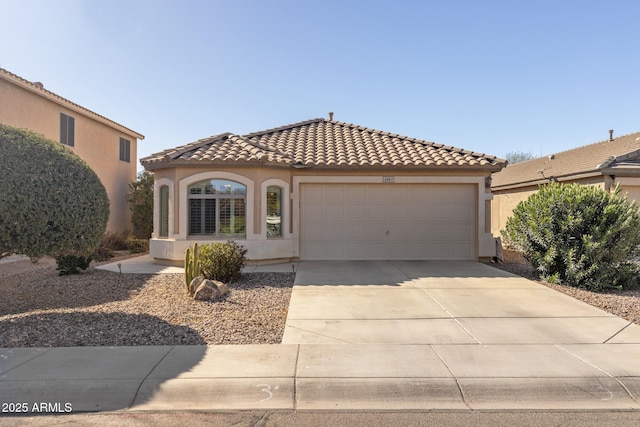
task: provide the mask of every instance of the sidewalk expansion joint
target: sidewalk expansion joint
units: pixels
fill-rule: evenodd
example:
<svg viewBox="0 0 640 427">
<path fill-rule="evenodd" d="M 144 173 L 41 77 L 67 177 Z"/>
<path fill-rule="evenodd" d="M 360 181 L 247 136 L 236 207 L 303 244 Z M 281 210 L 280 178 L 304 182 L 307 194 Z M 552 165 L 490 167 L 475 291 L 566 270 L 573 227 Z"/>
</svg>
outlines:
<svg viewBox="0 0 640 427">
<path fill-rule="evenodd" d="M 433 345 L 429 345 L 429 346 L 449 372 L 454 380 L 457 388 L 460 394 L 462 400 L 464 404 L 469 410 L 473 410 L 469 404 L 462 388 L 457 377 L 446 362 L 441 356 Z"/>
<path fill-rule="evenodd" d="M 46 354 L 55 348 L 55 347 L 46 348 L 46 349 L 47 350 L 35 355 L 29 359 L 5 371 L 0 371 L 0 377 L 36 359 Z"/>
<path fill-rule="evenodd" d="M 175 349 L 176 345 L 173 345 L 156 363 L 149 371 L 145 376 L 140 382 L 137 387 L 131 402 L 125 410 L 129 409 L 133 406 L 137 399 L 141 388 L 144 383 L 160 363 Z"/>
<path fill-rule="evenodd" d="M 573 357 L 601 372 L 610 378 L 616 381 L 625 391 L 632 400 L 640 404 L 640 400 L 634 396 L 631 392 L 622 381 L 621 381 L 615 376 L 609 373 L 585 359 L 575 354 L 559 345 L 556 344 L 555 346 L 568 354 Z"/>
<path fill-rule="evenodd" d="M 298 406 L 297 403 L 297 386 L 298 378 L 299 360 L 301 345 L 297 343 L 296 357 L 294 366 L 293 381 L 293 410 L 296 411 Z"/>
</svg>

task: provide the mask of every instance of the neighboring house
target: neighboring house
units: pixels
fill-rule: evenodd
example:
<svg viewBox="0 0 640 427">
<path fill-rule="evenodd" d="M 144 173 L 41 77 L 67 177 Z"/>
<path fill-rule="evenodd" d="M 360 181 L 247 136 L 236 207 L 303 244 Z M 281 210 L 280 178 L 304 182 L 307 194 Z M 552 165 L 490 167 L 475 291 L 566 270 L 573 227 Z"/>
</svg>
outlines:
<svg viewBox="0 0 640 427">
<path fill-rule="evenodd" d="M 505 166 L 505 161 L 494 157 L 332 120 L 320 118 L 241 136 L 225 133 L 161 152 L 141 159 L 141 164 L 155 175 L 154 231 L 149 253 L 159 262 L 181 263 L 186 249 L 194 243 L 233 239 L 248 249 L 247 258 L 251 260 L 412 260 L 473 260 L 492 257 L 496 250 L 490 230 L 490 175 Z"/>
<path fill-rule="evenodd" d="M 506 222 L 519 202 L 524 200 L 537 191 L 540 185 L 553 181 L 564 183 L 577 183 L 597 186 L 609 192 L 617 183 L 629 199 L 640 200 L 640 132 L 614 138 L 611 130 L 609 140 L 607 140 L 509 166 L 493 176 L 492 189 L 494 196 L 492 203 L 492 233 L 497 236 L 504 229 Z"/>
<path fill-rule="evenodd" d="M 0 123 L 20 128 L 25 128 L 43 135 L 47 138 L 61 143 L 77 154 L 93 169 L 105 187 L 110 201 L 110 213 L 107 231 L 118 232 L 132 229 L 130 210 L 126 198 L 129 184 L 136 180 L 137 141 L 144 136 L 45 89 L 42 83 L 28 81 L 0 67 Z"/>
</svg>

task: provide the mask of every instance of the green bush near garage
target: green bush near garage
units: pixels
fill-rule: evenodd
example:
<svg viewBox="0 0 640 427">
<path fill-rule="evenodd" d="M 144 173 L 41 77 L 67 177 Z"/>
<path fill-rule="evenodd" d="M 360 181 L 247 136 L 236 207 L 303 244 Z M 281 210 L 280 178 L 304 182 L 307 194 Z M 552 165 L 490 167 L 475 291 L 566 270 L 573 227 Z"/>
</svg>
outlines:
<svg viewBox="0 0 640 427">
<path fill-rule="evenodd" d="M 16 254 L 23 254 L 35 259 L 46 255 L 68 260 L 74 257 L 89 259 L 94 250 L 99 246 L 105 232 L 109 214 L 109 201 L 106 190 L 93 170 L 74 153 L 62 145 L 30 131 L 0 124 L 0 242 L 0 257 Z M 70 270 L 64 266 L 64 271 Z"/>
<path fill-rule="evenodd" d="M 551 183 L 540 187 L 539 191 L 517 206 L 502 233 L 506 244 L 521 251 L 536 270 L 540 278 L 548 282 L 559 283 L 595 291 L 602 291 L 609 288 L 623 289 L 636 286 L 639 272 L 637 261 L 640 247 L 640 212 L 636 204 L 623 198 L 619 186 L 609 193 L 597 187 L 588 185 Z"/>
</svg>

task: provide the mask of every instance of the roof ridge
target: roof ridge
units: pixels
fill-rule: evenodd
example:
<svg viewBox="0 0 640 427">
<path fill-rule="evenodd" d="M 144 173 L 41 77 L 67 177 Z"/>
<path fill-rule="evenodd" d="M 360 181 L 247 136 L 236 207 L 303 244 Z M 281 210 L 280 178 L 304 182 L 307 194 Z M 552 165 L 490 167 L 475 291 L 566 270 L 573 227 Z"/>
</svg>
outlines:
<svg viewBox="0 0 640 427">
<path fill-rule="evenodd" d="M 286 125 L 275 128 L 268 129 L 247 134 L 241 136 L 248 138 L 252 138 L 256 136 L 261 136 L 266 134 L 273 133 L 293 128 L 302 126 L 313 123 L 325 122 L 325 118 L 317 118 L 304 121 Z"/>
<path fill-rule="evenodd" d="M 623 135 L 617 136 L 611 140 L 612 139 L 606 139 L 586 144 L 575 147 L 570 149 L 552 153 L 550 154 L 558 154 L 570 152 L 576 150 L 581 149 L 599 144 L 610 142 L 636 134 L 640 134 L 640 130 L 635 132 L 633 132 Z M 532 160 L 535 160 L 541 158 L 548 157 L 548 155 L 544 155 Z"/>
<path fill-rule="evenodd" d="M 41 91 L 50 95 L 73 106 L 91 114 L 97 116 L 106 121 L 114 124 L 121 128 L 126 129 L 134 134 L 138 135 L 142 138 L 139 139 L 144 139 L 144 135 L 117 122 L 93 111 L 76 103 L 53 92 L 45 88 L 43 84 L 39 82 L 32 82 L 24 78 L 1 67 L 0 68 L 0 75 L 3 73 L 8 74 L 7 75 L 31 86 L 36 90 Z"/>
<path fill-rule="evenodd" d="M 435 142 L 417 138 L 375 129 L 362 126 L 346 122 L 334 121 L 335 124 L 346 125 L 346 126 L 371 133 L 376 133 L 380 135 L 396 138 L 424 146 L 428 146 L 436 148 L 440 148 L 454 152 L 457 152 L 477 157 L 482 157 L 499 160 L 505 160 L 494 156 L 465 149 L 458 147 L 450 146 Z"/>
</svg>

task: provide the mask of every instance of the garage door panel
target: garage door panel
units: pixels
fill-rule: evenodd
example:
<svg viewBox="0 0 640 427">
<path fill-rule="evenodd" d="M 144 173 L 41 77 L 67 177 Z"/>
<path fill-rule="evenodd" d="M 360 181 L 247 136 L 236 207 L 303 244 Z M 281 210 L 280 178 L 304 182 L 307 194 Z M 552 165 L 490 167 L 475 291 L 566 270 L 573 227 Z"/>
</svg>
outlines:
<svg viewBox="0 0 640 427">
<path fill-rule="evenodd" d="M 323 228 L 323 234 L 322 236 L 323 240 L 334 241 L 340 242 L 345 240 L 345 225 L 342 223 L 336 223 L 331 225 L 325 224 Z"/>
<path fill-rule="evenodd" d="M 388 186 L 378 185 L 380 186 L 367 186 L 365 191 L 366 197 L 365 201 L 368 203 L 381 203 L 385 204 L 389 203 L 388 196 Z"/>
<path fill-rule="evenodd" d="M 305 223 L 301 229 L 301 236 L 302 240 L 307 241 L 323 241 L 323 223 Z"/>
<path fill-rule="evenodd" d="M 350 185 L 346 186 L 344 192 L 346 200 L 349 200 L 351 203 L 364 202 L 366 201 L 366 186 L 362 185 Z"/>
<path fill-rule="evenodd" d="M 362 203 L 355 203 L 353 204 L 345 205 L 344 210 L 344 219 L 348 221 L 360 221 L 365 217 L 367 210 L 367 206 Z"/>
<path fill-rule="evenodd" d="M 324 199 L 324 190 L 323 186 L 303 186 L 302 197 L 303 201 L 313 201 L 322 202 Z"/>
<path fill-rule="evenodd" d="M 389 207 L 388 213 L 389 219 L 394 220 L 401 220 L 403 221 L 407 219 L 409 211 L 409 204 L 398 204 L 394 203 L 393 205 Z"/>
<path fill-rule="evenodd" d="M 414 203 L 408 208 L 406 219 L 410 221 L 421 220 L 426 219 L 424 218 L 429 218 L 430 214 L 430 210 L 431 206 L 427 203 Z"/>
<path fill-rule="evenodd" d="M 324 193 L 324 200 L 333 203 L 343 203 L 345 200 L 345 189 L 340 186 L 326 186 Z"/>
<path fill-rule="evenodd" d="M 324 219 L 328 221 L 336 221 L 344 219 L 344 206 L 342 205 L 330 204 L 325 206 Z"/>
<path fill-rule="evenodd" d="M 308 203 L 302 213 L 301 217 L 303 222 L 312 221 L 323 221 L 325 216 L 324 209 L 324 205 L 317 203 Z"/>
<path fill-rule="evenodd" d="M 374 203 L 368 205 L 365 214 L 365 220 L 387 220 L 389 216 L 389 206 L 386 204 Z"/>
<path fill-rule="evenodd" d="M 474 213 L 474 205 L 467 203 L 439 203 L 431 205 L 429 212 L 429 217 L 435 220 L 470 221 L 473 219 Z"/>
<path fill-rule="evenodd" d="M 475 259 L 476 235 L 475 216 L 477 187 L 473 185 L 405 184 L 302 184 L 301 189 L 301 202 L 300 247 L 302 259 L 443 259 Z"/>
</svg>

